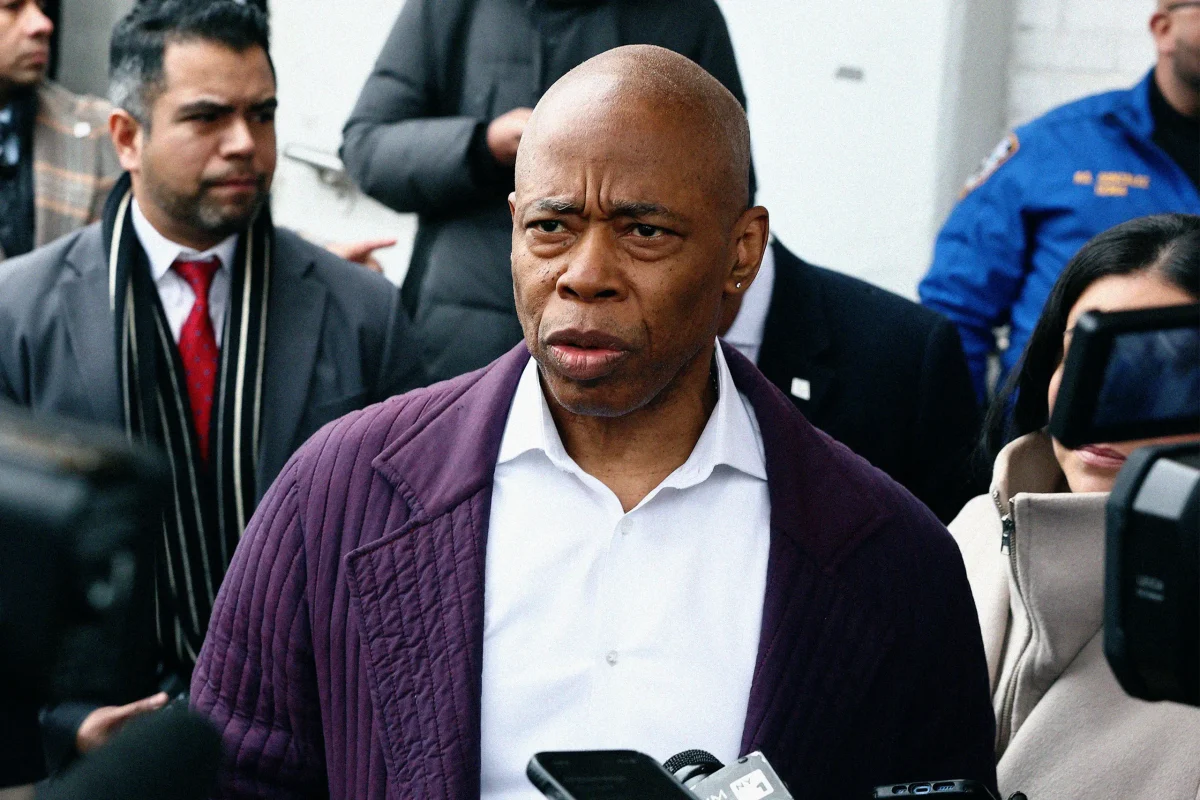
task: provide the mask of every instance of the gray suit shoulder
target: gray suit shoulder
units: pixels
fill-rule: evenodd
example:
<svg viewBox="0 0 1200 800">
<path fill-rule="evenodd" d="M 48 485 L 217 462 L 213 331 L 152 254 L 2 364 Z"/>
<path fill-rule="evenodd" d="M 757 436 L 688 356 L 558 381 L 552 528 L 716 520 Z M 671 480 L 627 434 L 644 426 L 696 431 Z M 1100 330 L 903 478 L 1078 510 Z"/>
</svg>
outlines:
<svg viewBox="0 0 1200 800">
<path fill-rule="evenodd" d="M 0 262 L 0 310 L 6 317 L 19 316 L 32 312 L 55 294 L 55 288 L 88 272 L 105 268 L 99 223 L 75 231 L 28 253 Z"/>
</svg>

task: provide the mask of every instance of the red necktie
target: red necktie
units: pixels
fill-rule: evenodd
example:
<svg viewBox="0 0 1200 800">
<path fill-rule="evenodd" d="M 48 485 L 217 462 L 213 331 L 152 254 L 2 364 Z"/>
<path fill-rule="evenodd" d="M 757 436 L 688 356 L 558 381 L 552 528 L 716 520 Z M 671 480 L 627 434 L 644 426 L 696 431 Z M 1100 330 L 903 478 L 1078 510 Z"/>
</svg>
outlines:
<svg viewBox="0 0 1200 800">
<path fill-rule="evenodd" d="M 177 260 L 172 266 L 187 282 L 195 294 L 195 302 L 182 328 L 179 341 L 179 349 L 184 368 L 190 404 L 202 459 L 208 461 L 210 424 L 219 355 L 209 309 L 209 290 L 214 276 L 220 267 L 220 259 L 213 257 L 204 261 Z"/>
</svg>

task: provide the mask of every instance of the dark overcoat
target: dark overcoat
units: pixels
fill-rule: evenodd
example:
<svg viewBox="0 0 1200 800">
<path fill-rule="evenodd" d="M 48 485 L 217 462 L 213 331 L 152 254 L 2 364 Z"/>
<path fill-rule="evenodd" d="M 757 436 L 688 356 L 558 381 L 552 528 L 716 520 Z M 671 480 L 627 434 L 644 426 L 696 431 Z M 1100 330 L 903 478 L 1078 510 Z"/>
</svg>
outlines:
<svg viewBox="0 0 1200 800">
<path fill-rule="evenodd" d="M 980 412 L 957 330 L 946 318 L 911 301 L 856 278 L 806 263 L 777 241 L 771 244 L 775 255 L 775 281 L 758 362 L 760 370 L 795 403 L 809 421 L 896 479 L 948 524 L 972 497 L 987 491 L 990 464 L 979 469 L 972 458 L 980 435 Z"/>
</svg>

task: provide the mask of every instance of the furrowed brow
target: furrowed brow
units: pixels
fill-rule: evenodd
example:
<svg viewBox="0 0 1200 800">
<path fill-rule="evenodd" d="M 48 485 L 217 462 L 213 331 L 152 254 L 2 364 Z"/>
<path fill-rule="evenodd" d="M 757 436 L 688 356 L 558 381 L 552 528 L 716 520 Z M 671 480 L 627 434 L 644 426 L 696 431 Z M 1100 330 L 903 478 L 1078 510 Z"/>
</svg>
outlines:
<svg viewBox="0 0 1200 800">
<path fill-rule="evenodd" d="M 533 205 L 534 210 L 539 211 L 548 211 L 561 214 L 573 214 L 577 215 L 582 213 L 582 206 L 571 200 L 560 198 L 544 198 L 536 201 Z"/>
<path fill-rule="evenodd" d="M 649 217 L 663 218 L 674 221 L 680 221 L 680 217 L 665 206 L 656 203 L 636 202 L 617 202 L 612 205 L 611 216 L 638 219 Z"/>
</svg>

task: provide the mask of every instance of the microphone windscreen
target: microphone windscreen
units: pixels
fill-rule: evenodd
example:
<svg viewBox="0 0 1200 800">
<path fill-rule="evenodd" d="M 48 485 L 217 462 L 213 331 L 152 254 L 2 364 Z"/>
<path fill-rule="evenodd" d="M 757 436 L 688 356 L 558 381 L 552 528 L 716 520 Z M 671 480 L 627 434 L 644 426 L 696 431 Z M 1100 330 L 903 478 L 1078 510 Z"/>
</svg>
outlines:
<svg viewBox="0 0 1200 800">
<path fill-rule="evenodd" d="M 724 765 L 720 760 L 707 751 L 699 749 L 690 749 L 678 753 L 663 763 L 666 770 L 673 773 L 684 767 L 698 765 L 711 765 L 720 770 Z"/>
<path fill-rule="evenodd" d="M 38 792 L 37 800 L 202 800 L 212 795 L 222 761 L 223 751 L 220 733 L 204 718 L 178 707 L 171 707 L 128 722 L 105 746 L 86 756 L 60 778 L 51 782 Z"/>
<path fill-rule="evenodd" d="M 715 773 L 724 768 L 723 763 L 713 755 L 707 751 L 699 749 L 691 749 L 676 754 L 664 763 L 664 768 L 675 776 L 681 783 L 690 788 L 706 777 Z"/>
</svg>

